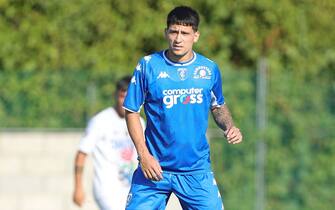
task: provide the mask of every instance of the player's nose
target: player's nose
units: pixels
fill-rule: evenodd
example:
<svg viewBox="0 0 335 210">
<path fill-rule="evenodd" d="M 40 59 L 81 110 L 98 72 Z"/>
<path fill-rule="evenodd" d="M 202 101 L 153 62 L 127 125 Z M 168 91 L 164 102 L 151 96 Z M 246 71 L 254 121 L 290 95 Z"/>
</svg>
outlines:
<svg viewBox="0 0 335 210">
<path fill-rule="evenodd" d="M 177 42 L 181 42 L 182 40 L 182 36 L 181 32 L 179 32 L 176 37 L 175 41 Z"/>
</svg>

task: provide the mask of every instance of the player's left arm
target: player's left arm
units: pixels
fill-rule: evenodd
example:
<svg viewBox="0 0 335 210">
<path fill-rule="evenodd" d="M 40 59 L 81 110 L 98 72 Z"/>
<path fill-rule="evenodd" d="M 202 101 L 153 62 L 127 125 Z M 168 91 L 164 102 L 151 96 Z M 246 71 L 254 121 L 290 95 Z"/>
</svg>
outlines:
<svg viewBox="0 0 335 210">
<path fill-rule="evenodd" d="M 226 104 L 222 104 L 224 105 L 213 107 L 211 111 L 214 119 L 217 125 L 223 130 L 226 137 L 228 141 L 228 143 L 235 144 L 241 143 L 243 138 L 242 134 L 239 129 L 240 128 L 235 127 L 232 117 L 228 108 Z"/>
</svg>

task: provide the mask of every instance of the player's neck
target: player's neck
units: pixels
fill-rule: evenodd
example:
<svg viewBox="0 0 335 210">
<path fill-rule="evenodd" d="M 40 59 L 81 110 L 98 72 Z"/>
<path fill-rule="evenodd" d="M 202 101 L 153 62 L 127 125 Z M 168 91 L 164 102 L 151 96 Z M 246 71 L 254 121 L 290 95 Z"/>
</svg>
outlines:
<svg viewBox="0 0 335 210">
<path fill-rule="evenodd" d="M 193 55 L 193 51 L 187 52 L 186 54 L 182 55 L 178 55 L 174 54 L 171 50 L 167 49 L 169 50 L 166 50 L 166 54 L 165 54 L 169 60 L 170 60 L 176 63 L 185 63 L 193 59 L 194 53 Z"/>
</svg>

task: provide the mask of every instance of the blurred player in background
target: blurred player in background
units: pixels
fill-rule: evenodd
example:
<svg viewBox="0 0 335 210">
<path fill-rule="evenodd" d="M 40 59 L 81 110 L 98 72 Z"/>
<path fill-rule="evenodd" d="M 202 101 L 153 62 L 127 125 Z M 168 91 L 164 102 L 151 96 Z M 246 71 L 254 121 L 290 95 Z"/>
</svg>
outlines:
<svg viewBox="0 0 335 210">
<path fill-rule="evenodd" d="M 229 143 L 234 144 L 242 142 L 242 135 L 239 129 L 234 125 L 231 115 L 223 97 L 220 71 L 216 63 L 193 51 L 193 44 L 198 41 L 200 34 L 198 30 L 199 16 L 197 12 L 189 7 L 182 6 L 174 8 L 168 15 L 165 33 L 168 44 L 168 49 L 144 57 L 137 65 L 132 78 L 124 104 L 128 129 L 137 150 L 140 162 L 139 168 L 134 173 L 130 192 L 127 201 L 127 210 L 164 210 L 172 191 L 177 196 L 183 209 L 212 210 L 220 210 L 224 209 L 219 191 L 211 169 L 209 145 L 206 139 L 206 132 L 208 125 L 208 116 L 211 111 L 218 126 L 222 128 Z M 143 104 L 147 119 L 147 127 L 144 136 L 142 130 L 139 112 Z"/>
<path fill-rule="evenodd" d="M 127 75 L 117 82 L 115 94 L 115 106 L 106 108 L 94 116 L 89 122 L 84 135 L 80 142 L 78 151 L 75 160 L 75 186 L 73 196 L 73 202 L 79 206 L 83 206 L 85 195 L 83 187 L 83 171 L 87 155 L 92 154 L 93 158 L 94 171 L 93 192 L 96 202 L 101 210 L 119 210 L 125 208 L 127 195 L 129 191 L 131 178 L 132 174 L 138 163 L 136 151 L 128 133 L 125 118 L 125 112 L 122 106 L 131 77 Z M 141 122 L 143 126 L 142 118 Z"/>
</svg>

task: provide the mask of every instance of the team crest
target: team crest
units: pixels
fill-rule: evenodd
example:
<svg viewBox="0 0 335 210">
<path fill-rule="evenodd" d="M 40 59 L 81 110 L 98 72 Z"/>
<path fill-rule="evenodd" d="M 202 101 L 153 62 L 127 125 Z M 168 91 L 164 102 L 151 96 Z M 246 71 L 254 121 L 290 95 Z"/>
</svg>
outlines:
<svg viewBox="0 0 335 210">
<path fill-rule="evenodd" d="M 178 68 L 178 71 L 177 69 L 179 77 L 181 80 L 185 80 L 187 75 L 187 69 L 185 68 Z"/>
<path fill-rule="evenodd" d="M 195 79 L 211 79 L 212 72 L 211 71 L 207 66 L 198 66 L 197 68 L 196 66 L 193 77 Z"/>
</svg>

